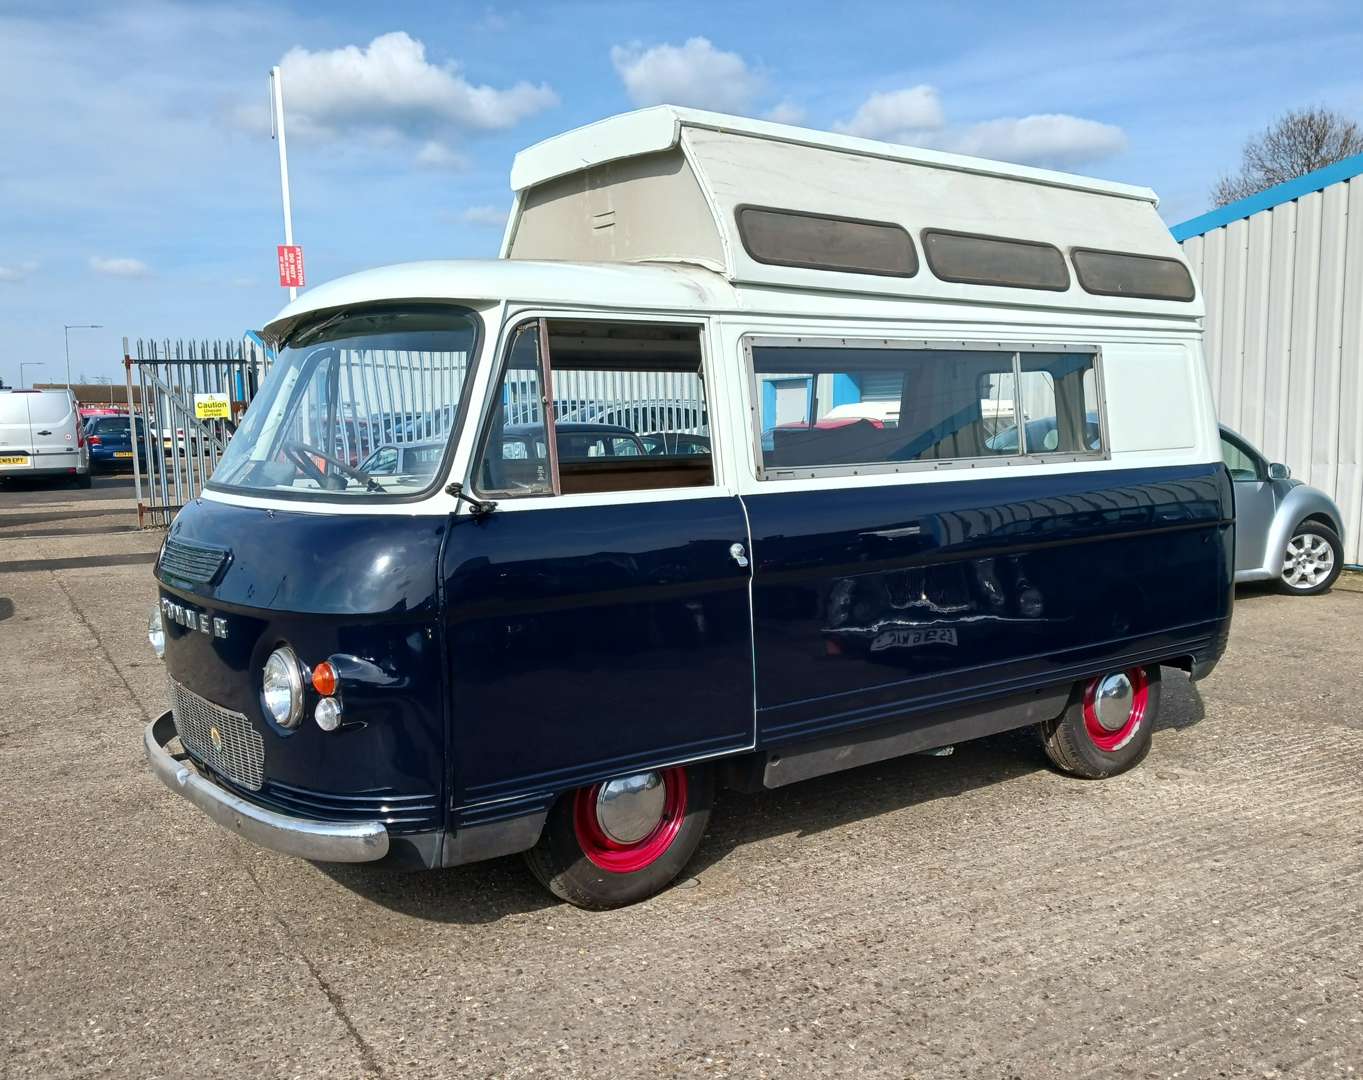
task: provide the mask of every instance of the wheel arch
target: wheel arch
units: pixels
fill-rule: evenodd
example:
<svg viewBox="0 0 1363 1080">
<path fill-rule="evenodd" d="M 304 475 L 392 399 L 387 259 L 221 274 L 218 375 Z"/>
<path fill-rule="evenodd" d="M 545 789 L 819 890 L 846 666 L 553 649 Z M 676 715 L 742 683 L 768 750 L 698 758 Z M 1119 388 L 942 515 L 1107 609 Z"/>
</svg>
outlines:
<svg viewBox="0 0 1363 1080">
<path fill-rule="evenodd" d="M 1331 529 L 1343 542 L 1342 516 L 1336 504 L 1323 492 L 1304 483 L 1294 487 L 1288 492 L 1279 506 L 1270 527 L 1265 550 L 1267 578 L 1277 578 L 1282 572 L 1286 546 L 1294 531 L 1302 522 L 1313 521 Z"/>
</svg>

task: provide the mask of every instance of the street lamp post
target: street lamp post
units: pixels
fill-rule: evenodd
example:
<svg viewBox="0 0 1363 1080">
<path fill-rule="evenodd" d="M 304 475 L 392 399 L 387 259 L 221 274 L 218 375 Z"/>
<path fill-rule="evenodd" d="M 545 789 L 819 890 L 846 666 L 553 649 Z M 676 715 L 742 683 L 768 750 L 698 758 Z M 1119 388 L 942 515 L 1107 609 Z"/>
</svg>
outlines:
<svg viewBox="0 0 1363 1080">
<path fill-rule="evenodd" d="M 22 362 L 19 364 L 20 374 L 20 388 L 23 389 L 25 381 L 24 369 L 31 366 L 44 366 L 44 362 Z"/>
<path fill-rule="evenodd" d="M 70 324 L 64 326 L 65 349 L 66 361 L 66 384 L 69 390 L 71 386 L 69 344 L 69 329 L 95 329 L 104 328 L 99 324 Z"/>
</svg>

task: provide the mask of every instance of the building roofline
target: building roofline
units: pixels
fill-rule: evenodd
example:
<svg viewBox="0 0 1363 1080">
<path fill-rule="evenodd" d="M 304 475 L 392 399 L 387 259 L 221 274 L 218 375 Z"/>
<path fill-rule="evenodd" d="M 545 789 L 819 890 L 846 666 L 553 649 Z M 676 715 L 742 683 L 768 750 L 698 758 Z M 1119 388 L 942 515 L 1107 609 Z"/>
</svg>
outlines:
<svg viewBox="0 0 1363 1080">
<path fill-rule="evenodd" d="M 1173 226 L 1170 230 L 1176 241 L 1181 242 L 1315 192 L 1339 182 L 1346 181 L 1363 173 L 1363 153 L 1343 159 L 1294 179 L 1273 186 L 1257 193 Z"/>
<path fill-rule="evenodd" d="M 664 104 L 616 115 L 555 135 L 518 152 L 511 170 L 511 188 L 517 192 L 558 177 L 615 160 L 669 149 L 677 144 L 685 126 L 937 168 L 1006 178 L 1159 204 L 1152 189 L 1068 173 L 856 137 L 843 134 Z"/>
</svg>

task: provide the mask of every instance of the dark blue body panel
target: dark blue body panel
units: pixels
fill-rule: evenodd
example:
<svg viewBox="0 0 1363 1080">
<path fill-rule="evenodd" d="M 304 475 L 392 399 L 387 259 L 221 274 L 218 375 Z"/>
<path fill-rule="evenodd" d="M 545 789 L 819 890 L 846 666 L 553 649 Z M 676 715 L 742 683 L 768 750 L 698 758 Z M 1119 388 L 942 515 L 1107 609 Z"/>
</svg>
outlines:
<svg viewBox="0 0 1363 1080">
<path fill-rule="evenodd" d="M 1081 678 L 1126 663 L 1186 656 L 1212 647 L 1230 615 L 1231 492 L 1224 466 L 1214 465 L 1155 470 L 1097 471 L 852 488 L 816 493 L 774 493 L 746 497 L 755 557 L 754 615 L 759 745 L 770 745 L 943 706 Z"/>
<path fill-rule="evenodd" d="M 244 797 L 303 817 L 386 820 L 394 834 L 427 837 L 426 862 L 457 861 L 444 830 L 468 838 L 517 820 L 530 826 L 478 850 L 497 854 L 533 843 L 541 815 L 558 794 L 597 779 L 666 762 L 788 744 L 921 714 L 1064 684 L 1131 662 L 1213 662 L 1224 644 L 1232 604 L 1232 493 L 1224 466 L 1188 467 L 937 481 L 733 497 L 672 498 L 590 507 L 545 503 L 479 516 L 273 512 L 200 500 L 181 511 L 170 536 L 230 551 L 220 571 L 205 585 L 178 578 L 158 564 L 163 592 L 181 604 L 229 621 L 227 639 L 167 624 L 168 674 L 209 701 L 246 715 L 266 739 L 265 787 Z M 346 726 L 328 735 L 313 723 L 311 693 L 302 726 L 287 732 L 265 718 L 259 702 L 261 668 L 269 653 L 286 641 L 307 665 L 343 653 L 367 676 L 343 684 Z M 753 566 L 742 568 L 729 552 L 733 543 L 747 545 Z"/>
<path fill-rule="evenodd" d="M 730 557 L 730 544 L 748 542 L 742 506 L 735 496 L 594 507 L 529 509 L 461 519 L 451 532 L 446 557 L 447 636 L 450 647 L 456 790 L 461 822 L 479 821 L 542 804 L 556 792 L 641 765 L 749 748 L 753 737 L 752 661 L 748 571 Z"/>
<path fill-rule="evenodd" d="M 167 674 L 206 699 L 243 714 L 264 734 L 267 782 L 262 792 L 242 792 L 252 800 L 303 816 L 336 819 L 387 820 L 393 832 L 432 830 L 443 826 L 447 778 L 443 643 L 440 634 L 437 570 L 450 519 L 444 516 L 342 515 L 268 511 L 201 500 L 186 506 L 175 519 L 169 536 L 230 549 L 230 560 L 211 584 L 196 584 L 174 578 L 158 565 L 163 593 L 197 610 L 226 618 L 230 635 L 224 640 L 167 623 Z M 335 733 L 324 733 L 311 720 L 312 694 L 303 723 L 291 732 L 266 720 L 259 702 L 261 669 L 270 651 L 286 641 L 309 667 L 338 652 L 369 660 L 392 679 L 347 682 L 342 692 L 348 723 Z"/>
</svg>

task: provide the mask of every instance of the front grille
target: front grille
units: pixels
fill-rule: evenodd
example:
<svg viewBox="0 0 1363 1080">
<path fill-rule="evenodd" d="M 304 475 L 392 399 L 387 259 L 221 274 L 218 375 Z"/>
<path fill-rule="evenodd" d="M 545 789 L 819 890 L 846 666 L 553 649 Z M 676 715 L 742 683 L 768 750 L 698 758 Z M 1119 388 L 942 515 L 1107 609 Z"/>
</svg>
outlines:
<svg viewBox="0 0 1363 1080">
<path fill-rule="evenodd" d="M 228 559 L 229 553 L 227 549 L 171 537 L 165 542 L 160 559 L 160 567 L 163 573 L 180 580 L 196 584 L 208 584 L 212 582 Z"/>
<path fill-rule="evenodd" d="M 260 791 L 264 780 L 264 745 L 262 736 L 244 715 L 223 708 L 208 701 L 189 690 L 173 679 L 168 679 L 169 691 L 175 723 L 181 743 L 192 756 L 241 787 L 254 791 Z"/>
</svg>

